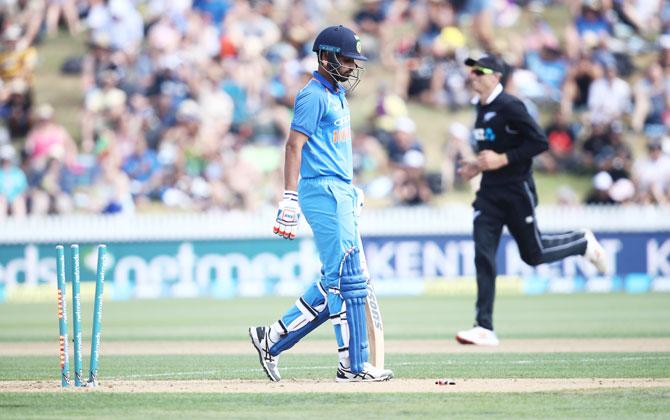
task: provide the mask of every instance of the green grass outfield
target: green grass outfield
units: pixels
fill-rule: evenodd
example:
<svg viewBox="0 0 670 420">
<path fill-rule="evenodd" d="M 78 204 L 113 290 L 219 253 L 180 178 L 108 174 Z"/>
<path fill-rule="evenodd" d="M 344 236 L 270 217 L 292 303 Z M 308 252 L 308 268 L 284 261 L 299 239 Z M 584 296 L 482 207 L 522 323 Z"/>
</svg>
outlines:
<svg viewBox="0 0 670 420">
<path fill-rule="evenodd" d="M 655 389 L 647 391 L 620 390 L 605 392 L 583 392 L 512 394 L 461 394 L 455 395 L 391 393 L 387 394 L 305 394 L 298 397 L 289 394 L 263 395 L 198 393 L 181 395 L 169 394 L 87 394 L 0 395 L 0 416 L 25 419 L 36 418 L 180 418 L 343 419 L 431 418 L 603 418 L 667 418 L 670 389 Z"/>
<path fill-rule="evenodd" d="M 388 343 L 410 340 L 420 349 L 387 353 L 387 366 L 395 371 L 398 382 L 405 380 L 432 385 L 436 378 L 456 378 L 458 387 L 479 380 L 503 381 L 501 389 L 479 392 L 451 392 L 447 386 L 427 392 L 409 389 L 386 392 L 382 383 L 372 392 L 341 392 L 331 386 L 335 373 L 336 355 L 321 351 L 309 354 L 310 344 L 331 343 L 331 326 L 324 325 L 306 340 L 307 350 L 284 353 L 280 364 L 285 380 L 278 385 L 265 383 L 254 350 L 243 345 L 247 327 L 276 318 L 294 299 L 181 300 L 106 302 L 103 315 L 103 339 L 99 373 L 102 385 L 119 381 L 132 384 L 183 384 L 191 382 L 257 385 L 258 392 L 223 392 L 219 389 L 205 392 L 146 391 L 120 392 L 109 388 L 98 391 L 58 391 L 58 341 L 56 304 L 0 304 L 0 389 L 11 389 L 9 380 L 40 383 L 39 392 L 0 392 L 0 418 L 124 417 L 129 418 L 187 417 L 200 418 L 335 418 L 452 417 L 507 418 L 511 417 L 666 418 L 670 412 L 670 346 L 670 294 L 619 295 L 501 296 L 496 300 L 496 327 L 502 342 L 501 348 L 484 351 L 454 346 L 452 335 L 472 322 L 473 297 L 382 298 L 381 302 Z M 505 343 L 544 342 L 583 343 L 591 339 L 605 340 L 613 348 L 560 351 L 505 348 Z M 622 385 L 579 389 L 519 391 L 510 385 L 522 382 L 531 384 L 535 381 L 583 382 L 618 381 Z M 124 342 L 130 348 L 147 343 L 166 343 L 159 354 L 123 354 Z M 88 353 L 92 304 L 84 301 L 84 350 Z M 243 349 L 218 353 L 198 351 L 199 347 L 212 343 Z M 193 348 L 193 354 L 170 354 L 169 346 Z M 635 352 L 616 346 L 633 341 L 643 344 Z M 307 389 L 297 392 L 282 392 L 282 388 L 304 383 Z M 117 350 L 105 354 L 105 343 Z M 352 385 L 342 384 L 340 390 L 350 390 Z M 503 388 L 509 379 L 510 392 Z M 652 386 L 640 386 L 645 380 Z"/>
</svg>

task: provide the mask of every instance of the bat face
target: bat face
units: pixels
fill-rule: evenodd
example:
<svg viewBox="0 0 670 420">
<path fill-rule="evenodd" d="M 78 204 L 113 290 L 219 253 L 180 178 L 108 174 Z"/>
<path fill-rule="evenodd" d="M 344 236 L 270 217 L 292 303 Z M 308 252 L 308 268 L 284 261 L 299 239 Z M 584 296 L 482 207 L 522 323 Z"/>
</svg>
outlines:
<svg viewBox="0 0 670 420">
<path fill-rule="evenodd" d="M 368 338 L 369 354 L 369 362 L 376 367 L 380 369 L 384 369 L 384 337 L 383 324 L 380 307 L 378 301 L 369 273 L 365 256 L 363 249 L 361 237 L 359 231 L 358 238 L 358 246 L 360 250 L 360 261 L 362 270 L 368 281 L 367 289 L 368 293 L 365 309 L 366 317 L 366 326 Z M 359 207 L 359 214 L 362 207 L 362 191 L 357 193 L 357 198 L 361 202 L 356 206 Z"/>
<path fill-rule="evenodd" d="M 369 345 L 370 358 L 369 362 L 378 368 L 383 369 L 384 367 L 384 340 L 383 323 L 381 315 L 381 312 L 375 291 L 371 283 L 368 283 L 368 295 L 366 305 L 366 323 Z"/>
<path fill-rule="evenodd" d="M 380 331 L 383 335 L 383 325 L 380 308 L 378 302 L 377 298 L 372 285 L 369 285 L 368 288 L 367 311 L 369 312 L 372 323 L 373 328 Z"/>
</svg>

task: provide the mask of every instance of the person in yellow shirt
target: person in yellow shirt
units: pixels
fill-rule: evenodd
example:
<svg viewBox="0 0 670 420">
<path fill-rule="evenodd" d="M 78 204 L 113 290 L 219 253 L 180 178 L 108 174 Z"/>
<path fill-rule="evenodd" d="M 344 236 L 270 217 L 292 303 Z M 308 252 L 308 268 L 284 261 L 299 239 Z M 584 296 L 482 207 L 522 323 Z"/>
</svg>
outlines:
<svg viewBox="0 0 670 420">
<path fill-rule="evenodd" d="M 4 30 L 0 44 L 0 78 L 3 82 L 8 83 L 15 79 L 23 79 L 32 87 L 33 71 L 37 61 L 37 50 L 33 47 L 21 42 L 22 28 L 17 25 L 10 25 Z"/>
</svg>

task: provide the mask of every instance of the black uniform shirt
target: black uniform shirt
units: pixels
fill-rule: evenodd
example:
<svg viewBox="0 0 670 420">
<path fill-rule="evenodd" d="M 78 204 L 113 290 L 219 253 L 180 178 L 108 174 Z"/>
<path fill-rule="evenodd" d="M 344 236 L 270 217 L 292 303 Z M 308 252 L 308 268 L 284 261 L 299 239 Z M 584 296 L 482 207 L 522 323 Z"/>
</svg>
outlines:
<svg viewBox="0 0 670 420">
<path fill-rule="evenodd" d="M 492 150 L 498 153 L 506 153 L 509 164 L 497 170 L 483 172 L 482 185 L 496 185 L 527 180 L 531 175 L 532 158 L 548 149 L 548 143 L 544 133 L 528 112 L 524 104 L 517 98 L 502 91 L 488 104 L 477 103 L 477 115 L 473 135 L 478 151 L 487 150 Z"/>
</svg>

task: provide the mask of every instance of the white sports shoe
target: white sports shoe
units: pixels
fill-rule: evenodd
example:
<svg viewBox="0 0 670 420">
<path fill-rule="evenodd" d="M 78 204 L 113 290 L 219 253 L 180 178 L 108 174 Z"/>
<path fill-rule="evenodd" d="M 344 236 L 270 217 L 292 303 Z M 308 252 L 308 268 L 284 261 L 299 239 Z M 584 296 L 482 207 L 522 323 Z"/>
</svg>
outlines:
<svg viewBox="0 0 670 420">
<path fill-rule="evenodd" d="M 278 368 L 278 356 L 273 356 L 269 353 L 270 343 L 268 337 L 269 327 L 251 327 L 249 330 L 249 335 L 252 343 L 259 355 L 260 364 L 270 380 L 277 382 L 281 379 Z"/>
<path fill-rule="evenodd" d="M 344 368 L 340 362 L 336 377 L 336 382 L 377 382 L 388 381 L 394 377 L 393 371 L 386 369 L 379 369 L 367 362 L 363 365 L 363 371 L 359 373 L 355 374 L 348 368 Z"/>
<path fill-rule="evenodd" d="M 587 246 L 586 251 L 584 255 L 597 269 L 599 273 L 604 274 L 608 272 L 608 267 L 607 254 L 602 246 L 595 237 L 591 230 L 585 229 L 584 232 L 584 236 L 587 241 Z"/>
<path fill-rule="evenodd" d="M 499 341 L 494 331 L 490 330 L 484 328 L 479 326 L 476 326 L 471 329 L 463 331 L 458 332 L 455 338 L 461 344 L 469 344 L 489 346 L 495 346 L 499 345 Z"/>
</svg>

